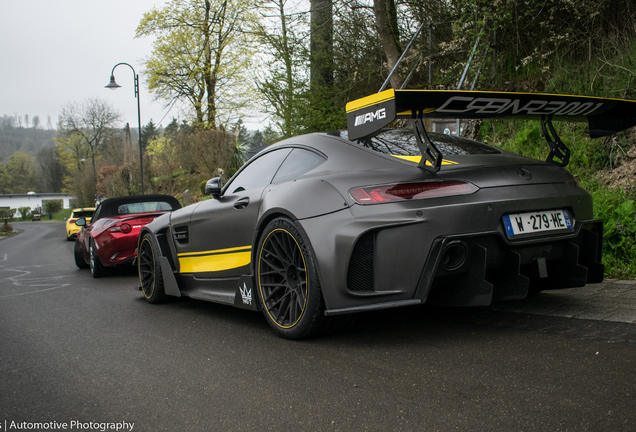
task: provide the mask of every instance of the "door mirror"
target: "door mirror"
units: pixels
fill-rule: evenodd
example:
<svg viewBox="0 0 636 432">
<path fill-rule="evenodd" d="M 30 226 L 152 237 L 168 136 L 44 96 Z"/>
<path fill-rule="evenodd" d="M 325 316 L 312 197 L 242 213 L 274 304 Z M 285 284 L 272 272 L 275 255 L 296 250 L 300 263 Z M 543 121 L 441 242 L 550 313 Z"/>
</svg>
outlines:
<svg viewBox="0 0 636 432">
<path fill-rule="evenodd" d="M 205 192 L 206 195 L 212 195 L 213 199 L 217 199 L 220 197 L 222 188 L 222 182 L 221 177 L 216 177 L 211 179 L 206 183 Z"/>
<path fill-rule="evenodd" d="M 75 223 L 77 226 L 84 227 L 86 224 L 86 219 L 82 217 L 75 221 Z"/>
</svg>

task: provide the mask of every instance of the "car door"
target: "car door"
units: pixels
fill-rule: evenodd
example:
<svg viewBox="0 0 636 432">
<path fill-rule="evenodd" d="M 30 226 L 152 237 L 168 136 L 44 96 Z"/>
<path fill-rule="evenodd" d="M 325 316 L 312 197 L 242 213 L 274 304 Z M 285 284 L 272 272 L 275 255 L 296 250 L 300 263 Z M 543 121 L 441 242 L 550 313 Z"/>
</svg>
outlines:
<svg viewBox="0 0 636 432">
<path fill-rule="evenodd" d="M 250 272 L 251 252 L 254 234 L 264 189 L 270 184 L 278 169 L 292 149 L 284 148 L 266 153 L 253 161 L 241 170 L 224 189 L 223 195 L 218 199 L 211 199 L 200 204 L 193 212 L 190 223 L 189 235 L 192 252 L 178 255 L 182 273 L 191 273 L 201 278 L 234 278 Z"/>
</svg>

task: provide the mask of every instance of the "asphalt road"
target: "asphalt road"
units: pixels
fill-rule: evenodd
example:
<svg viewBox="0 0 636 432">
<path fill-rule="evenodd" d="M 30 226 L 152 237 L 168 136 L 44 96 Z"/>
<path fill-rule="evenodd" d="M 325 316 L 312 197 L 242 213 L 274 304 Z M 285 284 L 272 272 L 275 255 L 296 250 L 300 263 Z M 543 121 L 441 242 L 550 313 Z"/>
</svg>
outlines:
<svg viewBox="0 0 636 432">
<path fill-rule="evenodd" d="M 553 317 L 489 309 L 439 309 L 416 307 L 360 315 L 354 325 L 344 333 L 302 342 L 285 341 L 271 334 L 261 314 L 193 300 L 177 300 L 161 305 L 149 305 L 142 298 L 134 270 L 95 280 L 87 270 L 78 270 L 73 263 L 73 243 L 65 241 L 63 224 L 48 222 L 14 224 L 23 233 L 0 241 L 0 430 L 112 430 L 110 423 L 138 431 L 507 431 L 636 431 L 636 324 Z"/>
</svg>

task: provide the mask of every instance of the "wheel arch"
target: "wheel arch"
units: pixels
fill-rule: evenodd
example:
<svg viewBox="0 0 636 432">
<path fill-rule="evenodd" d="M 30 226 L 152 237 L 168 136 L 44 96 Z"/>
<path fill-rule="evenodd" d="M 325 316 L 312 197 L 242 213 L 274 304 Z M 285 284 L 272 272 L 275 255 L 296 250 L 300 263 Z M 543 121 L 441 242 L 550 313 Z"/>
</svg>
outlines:
<svg viewBox="0 0 636 432">
<path fill-rule="evenodd" d="M 252 265 L 251 272 L 255 280 L 256 278 L 256 261 L 258 245 L 260 241 L 261 234 L 267 225 L 276 218 L 283 217 L 291 220 L 298 225 L 296 217 L 292 213 L 285 209 L 281 208 L 272 208 L 262 214 L 255 228 L 252 243 L 253 243 L 251 261 Z M 306 235 L 303 229 L 303 235 Z"/>
<path fill-rule="evenodd" d="M 159 246 L 160 251 L 162 256 L 167 258 L 171 268 L 174 271 L 179 272 L 179 264 L 172 234 L 171 225 L 171 219 L 172 213 L 166 213 L 143 227 L 140 231 L 138 241 L 138 247 L 140 246 L 142 238 L 146 234 L 151 235 Z"/>
<path fill-rule="evenodd" d="M 252 253 L 252 276 L 255 288 L 258 286 L 257 275 L 257 262 L 258 248 L 261 238 L 261 234 L 270 222 L 278 218 L 286 218 L 292 221 L 296 227 L 306 240 L 311 251 L 322 294 L 324 299 L 324 290 L 322 280 L 323 280 L 319 262 L 311 240 L 301 223 L 292 213 L 285 209 L 279 208 L 268 210 L 263 216 L 262 216 L 254 233 Z"/>
</svg>

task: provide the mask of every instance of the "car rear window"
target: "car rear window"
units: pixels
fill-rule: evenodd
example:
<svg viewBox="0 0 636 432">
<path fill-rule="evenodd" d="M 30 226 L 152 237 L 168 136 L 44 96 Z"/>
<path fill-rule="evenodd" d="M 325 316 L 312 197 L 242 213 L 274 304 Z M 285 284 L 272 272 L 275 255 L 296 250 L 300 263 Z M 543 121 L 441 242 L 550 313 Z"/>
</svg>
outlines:
<svg viewBox="0 0 636 432">
<path fill-rule="evenodd" d="M 359 140 L 358 143 L 366 147 L 382 153 L 400 156 L 420 156 L 421 154 L 414 133 L 413 129 L 384 129 L 380 133 L 373 137 Z M 433 141 L 443 155 L 462 155 L 485 154 L 497 154 L 502 152 L 498 149 L 483 143 L 460 137 L 436 133 L 427 132 L 430 140 Z M 342 136 L 346 138 L 346 130 Z"/>
<path fill-rule="evenodd" d="M 155 201 L 157 202 L 149 201 L 150 202 L 133 203 L 123 204 L 118 207 L 118 214 L 123 215 L 143 212 L 162 211 L 169 211 L 174 209 L 169 203 L 165 202 Z"/>
<path fill-rule="evenodd" d="M 75 211 L 77 212 L 73 212 L 72 218 L 80 218 L 84 217 L 85 218 L 92 217 L 94 211 Z"/>
</svg>

